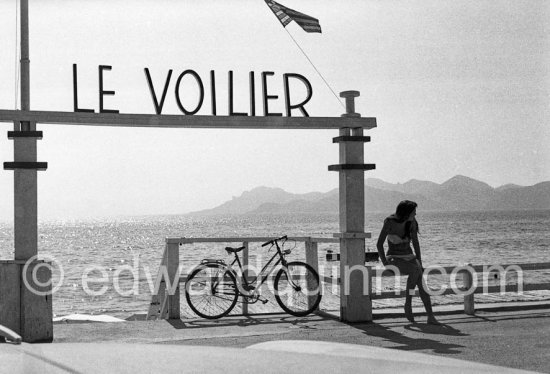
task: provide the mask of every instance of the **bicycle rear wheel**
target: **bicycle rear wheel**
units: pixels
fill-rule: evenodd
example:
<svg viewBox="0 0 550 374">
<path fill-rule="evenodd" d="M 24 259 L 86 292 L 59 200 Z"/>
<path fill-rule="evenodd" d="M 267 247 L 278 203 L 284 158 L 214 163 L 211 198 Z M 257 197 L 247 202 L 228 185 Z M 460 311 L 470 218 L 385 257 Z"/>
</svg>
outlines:
<svg viewBox="0 0 550 374">
<path fill-rule="evenodd" d="M 220 318 L 228 314 L 234 307 L 237 301 L 239 294 L 236 284 L 236 280 L 233 273 L 229 272 L 225 266 L 213 263 L 202 265 L 192 271 L 187 280 L 185 286 L 185 293 L 187 302 L 193 312 L 203 318 L 210 319 L 215 319 Z"/>
<path fill-rule="evenodd" d="M 280 269 L 275 278 L 274 285 L 275 296 L 276 300 L 283 310 L 288 313 L 295 316 L 305 316 L 316 310 L 322 298 L 320 281 L 317 272 L 308 264 L 301 262 L 289 262 L 286 268 Z"/>
</svg>

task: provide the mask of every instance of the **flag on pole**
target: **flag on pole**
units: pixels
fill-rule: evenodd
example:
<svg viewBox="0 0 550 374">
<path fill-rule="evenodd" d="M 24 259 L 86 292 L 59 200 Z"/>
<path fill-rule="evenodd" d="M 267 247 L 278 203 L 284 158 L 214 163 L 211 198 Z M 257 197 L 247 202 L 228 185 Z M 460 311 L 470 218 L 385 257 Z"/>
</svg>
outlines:
<svg viewBox="0 0 550 374">
<path fill-rule="evenodd" d="M 283 26 L 286 27 L 290 22 L 294 21 L 305 31 L 309 33 L 314 32 L 321 33 L 321 27 L 318 19 L 312 17 L 286 7 L 274 1 L 270 0 L 265 0 L 266 3 L 277 17 Z"/>
</svg>

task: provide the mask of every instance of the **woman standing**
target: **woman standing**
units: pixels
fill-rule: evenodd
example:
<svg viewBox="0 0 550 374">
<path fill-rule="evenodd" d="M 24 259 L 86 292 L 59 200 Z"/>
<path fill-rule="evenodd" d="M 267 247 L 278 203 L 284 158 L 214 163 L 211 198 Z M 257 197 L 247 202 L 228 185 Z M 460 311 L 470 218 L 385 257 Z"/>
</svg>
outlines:
<svg viewBox="0 0 550 374">
<path fill-rule="evenodd" d="M 401 274 L 408 274 L 405 307 L 404 306 L 406 318 L 412 323 L 415 323 L 412 311 L 412 297 L 415 287 L 418 285 L 419 293 L 427 313 L 428 317 L 427 324 L 440 325 L 433 314 L 430 296 L 425 290 L 423 280 L 423 269 L 421 261 L 421 255 L 418 237 L 418 224 L 415 218 L 417 205 L 414 201 L 404 200 L 399 203 L 395 213 L 386 218 L 378 239 L 377 246 L 381 261 L 385 266 L 392 265 L 398 268 Z M 386 254 L 384 252 L 384 243 L 387 237 L 388 244 L 388 250 Z M 414 249 L 414 254 L 411 248 L 411 241 Z"/>
</svg>

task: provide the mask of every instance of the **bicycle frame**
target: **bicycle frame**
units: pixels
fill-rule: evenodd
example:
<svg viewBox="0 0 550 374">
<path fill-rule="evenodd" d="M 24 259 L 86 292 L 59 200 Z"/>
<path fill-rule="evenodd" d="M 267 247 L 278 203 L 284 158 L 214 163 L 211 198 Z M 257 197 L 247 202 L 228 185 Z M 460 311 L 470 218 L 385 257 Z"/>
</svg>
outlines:
<svg viewBox="0 0 550 374">
<path fill-rule="evenodd" d="M 285 272 L 287 272 L 287 277 L 292 284 L 293 282 L 286 269 L 287 262 L 281 249 L 275 240 L 274 244 L 276 247 L 277 251 L 265 265 L 262 269 L 250 283 L 246 280 L 246 275 L 237 252 L 235 254 L 235 258 L 230 265 L 225 265 L 225 271 L 231 272 L 236 279 L 238 291 L 245 297 L 253 297 L 257 295 L 259 287 L 266 281 L 269 276 L 279 264 L 282 264 Z M 239 276 L 233 267 L 234 263 L 237 263 L 242 275 L 243 276 Z M 266 270 L 276 257 L 279 257 L 277 261 L 270 268 L 267 272 Z M 260 277 L 259 284 L 257 282 Z M 215 287 L 216 283 L 212 286 Z"/>
</svg>

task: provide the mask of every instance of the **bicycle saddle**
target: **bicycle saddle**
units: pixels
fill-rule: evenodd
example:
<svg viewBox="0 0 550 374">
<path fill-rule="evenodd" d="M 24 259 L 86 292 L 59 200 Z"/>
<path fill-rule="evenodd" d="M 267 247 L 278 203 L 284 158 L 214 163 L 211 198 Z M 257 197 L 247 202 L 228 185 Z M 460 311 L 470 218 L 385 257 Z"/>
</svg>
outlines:
<svg viewBox="0 0 550 374">
<path fill-rule="evenodd" d="M 237 253 L 241 251 L 246 247 L 244 246 L 236 248 L 230 247 L 226 247 L 225 250 L 229 253 Z"/>
</svg>

